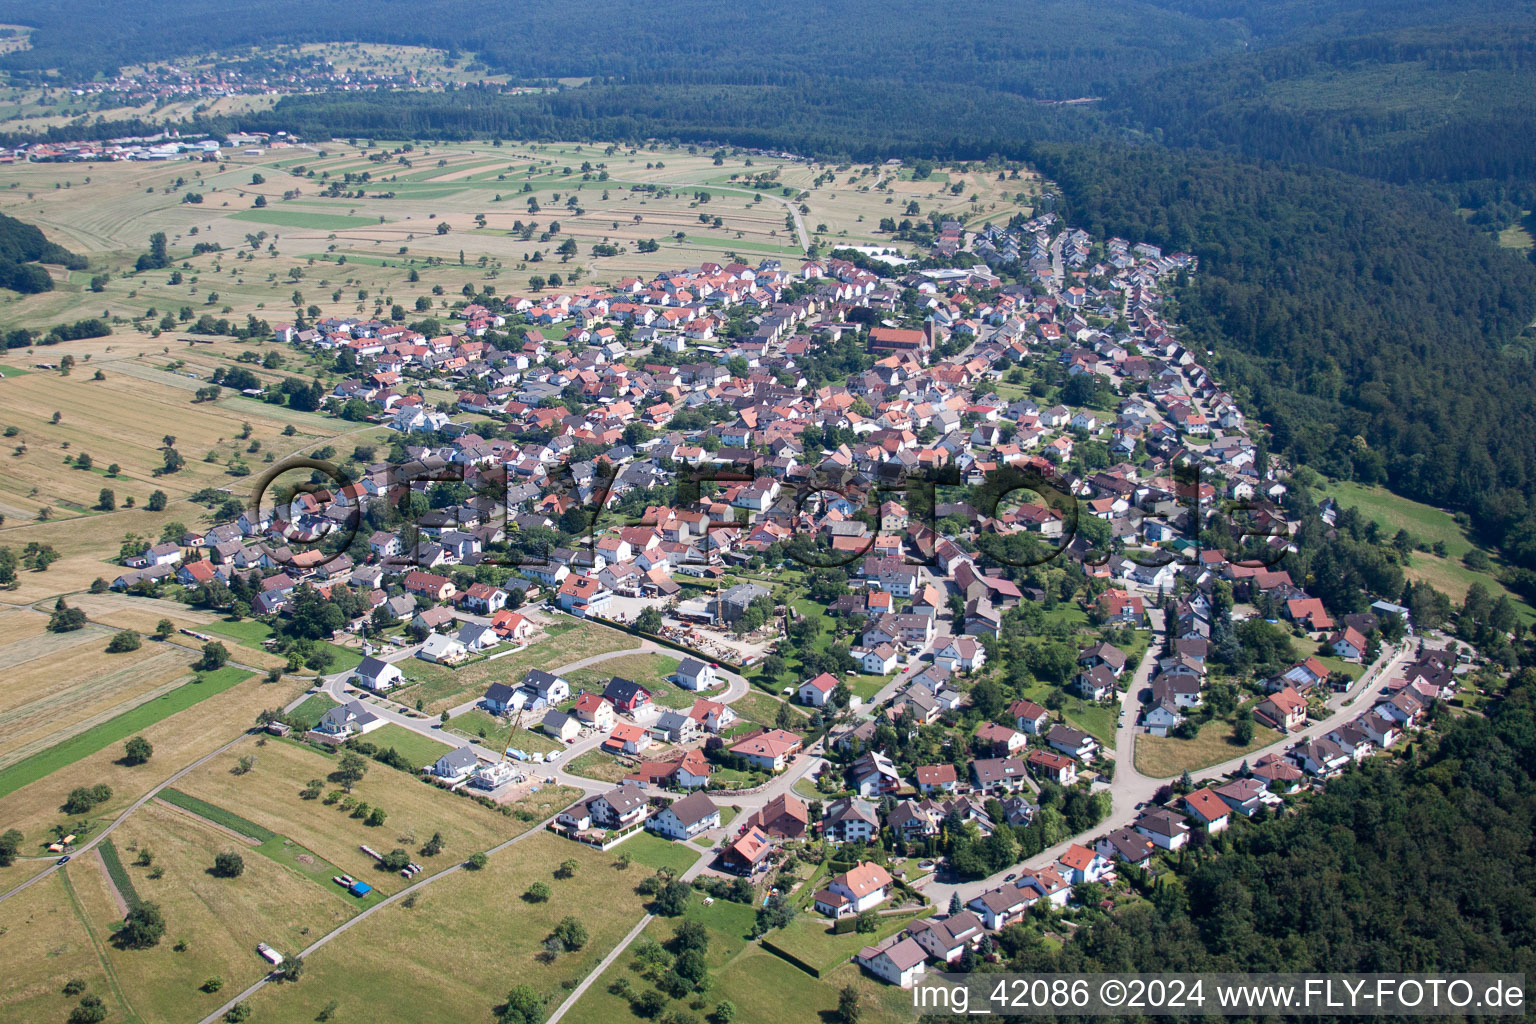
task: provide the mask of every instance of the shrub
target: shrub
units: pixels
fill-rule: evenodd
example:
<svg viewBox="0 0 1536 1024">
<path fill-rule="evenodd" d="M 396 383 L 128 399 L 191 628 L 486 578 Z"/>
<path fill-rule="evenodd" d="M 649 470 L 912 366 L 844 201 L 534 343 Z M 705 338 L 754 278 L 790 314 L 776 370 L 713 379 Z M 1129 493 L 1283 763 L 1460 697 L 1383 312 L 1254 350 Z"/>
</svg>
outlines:
<svg viewBox="0 0 1536 1024">
<path fill-rule="evenodd" d="M 230 878 L 237 878 L 243 873 L 244 865 L 242 856 L 234 852 L 222 852 L 216 855 L 213 872 L 217 877 Z"/>
</svg>

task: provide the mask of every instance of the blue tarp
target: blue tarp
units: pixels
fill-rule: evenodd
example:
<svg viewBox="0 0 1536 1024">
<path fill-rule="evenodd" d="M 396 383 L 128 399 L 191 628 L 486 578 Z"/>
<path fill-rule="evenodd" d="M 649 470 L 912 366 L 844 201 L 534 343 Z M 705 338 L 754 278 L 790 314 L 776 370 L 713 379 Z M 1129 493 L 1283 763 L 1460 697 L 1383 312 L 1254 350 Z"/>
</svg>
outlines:
<svg viewBox="0 0 1536 1024">
<path fill-rule="evenodd" d="M 372 891 L 372 886 L 364 882 L 355 882 L 348 891 L 352 894 L 361 897 Z"/>
</svg>

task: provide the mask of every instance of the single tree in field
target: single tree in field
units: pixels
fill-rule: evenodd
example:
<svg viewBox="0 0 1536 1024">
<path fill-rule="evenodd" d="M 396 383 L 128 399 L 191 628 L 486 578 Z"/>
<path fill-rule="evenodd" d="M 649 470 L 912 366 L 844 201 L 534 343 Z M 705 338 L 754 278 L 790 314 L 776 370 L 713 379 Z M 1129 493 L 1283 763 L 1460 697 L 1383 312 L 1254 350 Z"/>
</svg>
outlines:
<svg viewBox="0 0 1536 1024">
<path fill-rule="evenodd" d="M 122 653 L 134 651 L 140 649 L 142 645 L 140 634 L 133 630 L 123 630 L 112 637 L 106 648 L 107 653 Z"/>
<path fill-rule="evenodd" d="M 216 855 L 213 872 L 217 877 L 230 878 L 238 877 L 243 873 L 244 867 L 243 859 L 240 854 L 233 852 L 222 852 Z"/>
<path fill-rule="evenodd" d="M 127 949 L 148 949 L 158 944 L 165 932 L 165 922 L 157 904 L 149 902 L 141 902 L 130 909 L 116 938 Z"/>
<path fill-rule="evenodd" d="M 125 744 L 125 755 L 122 762 L 129 765 L 140 765 L 149 761 L 153 753 L 153 746 L 141 736 L 136 736 L 129 739 Z"/>
<path fill-rule="evenodd" d="M 332 774 L 333 780 L 339 783 L 349 792 L 365 775 L 368 767 L 367 763 L 363 757 L 355 752 L 349 751 L 344 753 L 337 768 Z"/>
<path fill-rule="evenodd" d="M 542 999 L 530 985 L 518 985 L 510 991 L 504 1004 L 495 1009 L 497 1024 L 541 1024 L 545 1019 L 545 1009 Z"/>
</svg>

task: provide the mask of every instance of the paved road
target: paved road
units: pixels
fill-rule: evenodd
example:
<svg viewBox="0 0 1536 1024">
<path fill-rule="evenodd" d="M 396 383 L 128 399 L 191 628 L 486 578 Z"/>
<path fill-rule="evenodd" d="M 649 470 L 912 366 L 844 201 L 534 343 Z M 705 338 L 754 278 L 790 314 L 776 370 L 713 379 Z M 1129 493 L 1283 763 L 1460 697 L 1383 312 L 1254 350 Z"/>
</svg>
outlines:
<svg viewBox="0 0 1536 1024">
<path fill-rule="evenodd" d="M 640 920 L 608 954 L 581 981 L 565 1000 L 555 1009 L 547 1019 L 546 1024 L 556 1024 L 576 1003 L 583 994 L 643 931 L 654 918 L 653 914 L 647 913 Z"/>
<path fill-rule="evenodd" d="M 372 711 L 390 722 L 417 733 L 455 746 L 465 745 L 462 738 L 445 732 L 439 718 L 421 717 L 386 697 L 369 694 L 366 701 Z M 580 789 L 591 795 L 613 788 L 611 784 L 569 773 L 564 767 L 580 755 L 598 747 L 606 737 L 603 733 L 590 733 L 568 745 L 558 762 L 540 770 L 530 763 L 530 771 L 534 774 L 546 773 L 553 776 L 558 783 Z M 639 647 L 598 654 L 549 669 L 553 674 L 561 675 L 617 658 L 643 653 L 675 653 L 673 649 L 649 640 L 642 640 Z M 739 674 L 722 669 L 717 672 L 728 683 L 725 690 L 700 695 L 729 704 L 741 698 L 750 689 L 747 680 Z M 345 691 L 346 681 L 352 674 L 348 671 L 328 675 L 322 685 L 323 692 L 340 703 L 354 698 Z M 488 761 L 496 762 L 502 759 L 503 751 L 490 749 L 476 743 L 468 742 L 477 756 Z M 473 709 L 480 703 L 477 697 L 450 710 L 450 718 Z M 415 648 L 408 648 L 387 656 L 391 663 L 402 661 L 412 656 Z M 301 704 L 306 693 L 289 705 L 289 710 Z"/>
<path fill-rule="evenodd" d="M 1151 799 L 1158 788 L 1172 780 L 1142 776 L 1134 766 L 1134 742 L 1139 730 L 1134 728 L 1134 695 L 1144 683 L 1160 641 L 1153 641 L 1121 706 L 1128 707 L 1127 722 L 1117 730 L 1115 779 L 1109 788 L 1114 801 L 1111 813 L 1088 832 L 1059 843 L 1027 861 L 1007 868 L 987 878 L 963 883 L 930 883 L 923 892 L 935 906 L 946 907 L 952 894 L 959 892 L 962 903 L 1004 884 L 1008 874 L 1047 867 L 1084 835 L 1099 835 L 1130 824 L 1141 813 L 1138 804 Z M 1378 660 L 1369 667 L 1349 690 L 1333 695 L 1327 703 L 1336 712 L 1328 718 L 1313 723 L 1266 746 L 1191 773 L 1191 779 L 1197 783 L 1220 779 L 1239 770 L 1243 763 L 1326 734 L 1371 707 L 1372 697 L 1385 691 L 1387 683 L 1413 654 L 1414 646 L 1411 642 L 1384 649 Z"/>
</svg>

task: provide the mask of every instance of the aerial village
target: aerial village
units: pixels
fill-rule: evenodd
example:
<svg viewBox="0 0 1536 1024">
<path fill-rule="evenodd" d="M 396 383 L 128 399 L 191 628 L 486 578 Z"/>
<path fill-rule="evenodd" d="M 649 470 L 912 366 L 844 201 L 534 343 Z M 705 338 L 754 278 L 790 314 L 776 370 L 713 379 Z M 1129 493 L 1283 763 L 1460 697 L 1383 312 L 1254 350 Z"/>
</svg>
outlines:
<svg viewBox="0 0 1536 1024">
<path fill-rule="evenodd" d="M 429 338 L 402 324 L 332 317 L 276 326 L 273 342 L 326 353 L 356 368 L 321 404 L 393 428 L 396 455 L 353 478 L 278 496 L 222 525 L 143 549 L 110 586 L 133 593 L 223 586 L 274 626 L 329 605 L 337 637 L 362 641 L 365 658 L 321 684 L 340 701 L 310 732 L 320 743 L 348 744 L 388 721 L 433 734 L 461 714 L 485 715 L 553 741 L 547 755 L 465 742 L 422 770 L 427 779 L 488 798 L 557 779 L 586 793 L 547 826 L 572 841 L 612 850 L 642 831 L 709 849 L 687 878 L 780 913 L 825 916 L 839 930 L 873 931 L 881 913 L 910 911 L 908 926 L 855 954 L 864 969 L 896 986 L 990 950 L 1023 917 L 1098 904 L 1255 816 L 1286 812 L 1287 802 L 1410 736 L 1457 687 L 1458 652 L 1415 632 L 1397 594 L 1368 595 L 1369 610 L 1335 616 L 1282 567 L 1296 521 L 1284 505 L 1288 472 L 1250 435 L 1244 413 L 1162 313 L 1175 282 L 1200 272 L 1194 257 L 1081 231 L 1048 214 L 974 233 L 946 223 L 932 254 L 954 265 L 931 270 L 848 251 L 804 262 L 706 264 L 618 282 L 460 303 L 449 333 Z M 418 672 L 461 673 L 586 621 L 621 630 L 677 666 L 666 679 L 567 679 L 560 656 L 475 691 L 436 718 L 404 696 Z M 1184 754 L 1215 736 L 1215 759 Z M 1162 759 L 1141 768 L 1140 744 Z"/>
</svg>

